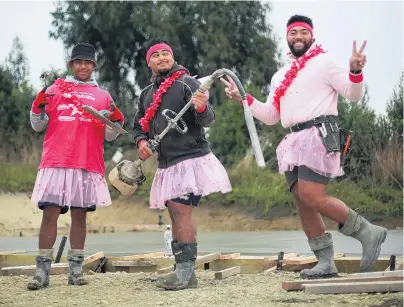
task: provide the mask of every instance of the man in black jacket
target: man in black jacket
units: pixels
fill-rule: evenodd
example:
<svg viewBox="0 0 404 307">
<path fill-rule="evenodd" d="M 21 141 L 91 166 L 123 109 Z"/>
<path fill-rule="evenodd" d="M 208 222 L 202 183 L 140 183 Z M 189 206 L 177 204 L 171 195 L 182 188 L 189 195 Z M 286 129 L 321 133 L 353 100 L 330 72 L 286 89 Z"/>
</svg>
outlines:
<svg viewBox="0 0 404 307">
<path fill-rule="evenodd" d="M 185 112 L 182 118 L 187 128 L 186 133 L 181 133 L 176 129 L 171 129 L 160 142 L 156 149 L 158 156 L 158 168 L 156 172 L 150 194 L 150 207 L 154 209 L 163 209 L 168 208 L 172 224 L 173 239 L 172 248 L 176 264 L 174 272 L 162 278 L 158 282 L 159 287 L 169 290 L 179 290 L 197 286 L 197 280 L 194 271 L 195 260 L 197 256 L 196 227 L 192 218 L 192 206 L 197 206 L 202 196 L 217 192 L 227 193 L 231 191 L 231 187 L 227 173 L 223 166 L 211 151 L 210 147 L 205 135 L 205 127 L 209 127 L 214 122 L 215 116 L 212 106 L 208 103 L 208 92 L 204 93 L 196 92 L 201 83 L 194 78 L 190 77 L 187 69 L 174 62 L 174 55 L 172 49 L 167 42 L 160 40 L 151 43 L 147 51 L 146 60 L 148 67 L 152 70 L 151 84 L 143 89 L 139 98 L 138 111 L 135 117 L 133 131 L 139 157 L 144 161 L 153 155 L 148 142 L 163 131 L 167 125 L 166 116 L 174 117 L 191 99 L 194 105 Z M 179 121 L 178 125 L 183 129 L 183 125 Z"/>
</svg>

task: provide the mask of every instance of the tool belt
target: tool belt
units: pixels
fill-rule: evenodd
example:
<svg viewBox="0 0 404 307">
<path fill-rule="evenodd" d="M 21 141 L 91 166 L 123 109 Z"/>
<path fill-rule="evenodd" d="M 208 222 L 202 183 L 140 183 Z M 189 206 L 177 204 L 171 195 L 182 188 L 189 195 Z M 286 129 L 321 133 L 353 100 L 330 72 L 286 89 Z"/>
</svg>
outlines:
<svg viewBox="0 0 404 307">
<path fill-rule="evenodd" d="M 320 116 L 311 120 L 293 125 L 290 129 L 291 132 L 296 132 L 311 128 L 312 127 L 318 127 L 319 134 L 323 144 L 329 154 L 333 154 L 337 152 L 341 152 L 341 161 L 345 161 L 346 156 L 350 150 L 350 146 L 352 137 L 352 131 L 345 130 L 339 127 L 339 120 L 338 116 L 330 115 L 326 115 L 324 116 Z"/>
</svg>

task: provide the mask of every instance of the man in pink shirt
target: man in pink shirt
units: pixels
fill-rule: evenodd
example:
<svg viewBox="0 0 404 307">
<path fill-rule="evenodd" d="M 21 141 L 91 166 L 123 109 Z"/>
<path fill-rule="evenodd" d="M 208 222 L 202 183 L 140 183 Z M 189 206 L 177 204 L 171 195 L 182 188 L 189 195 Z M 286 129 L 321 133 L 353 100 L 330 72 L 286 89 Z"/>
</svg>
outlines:
<svg viewBox="0 0 404 307">
<path fill-rule="evenodd" d="M 40 132 L 46 129 L 42 155 L 31 201 L 44 211 L 39 236 L 39 251 L 36 261 L 36 275 L 28 282 L 28 290 L 37 290 L 49 285 L 49 278 L 53 256 L 53 248 L 57 234 L 57 222 L 60 214 L 64 214 L 71 208 L 70 250 L 68 252 L 69 274 L 68 279 L 68 285 L 83 285 L 87 283 L 83 276 L 82 265 L 84 258 L 84 247 L 86 235 L 86 212 L 95 211 L 97 206 L 107 206 L 111 205 L 110 195 L 105 178 L 104 151 L 103 142 L 116 140 L 117 133 L 83 110 L 82 105 L 91 106 L 119 126 L 123 125 L 124 117 L 114 103 L 109 93 L 99 87 L 96 81 L 92 77 L 92 73 L 96 66 L 95 49 L 91 44 L 80 43 L 73 48 L 71 58 L 68 64 L 74 75 L 61 79 L 56 80 L 50 87 L 38 94 L 32 105 L 30 115 L 31 125 L 35 131 Z M 46 111 L 45 116 L 41 116 L 42 110 Z"/>
<path fill-rule="evenodd" d="M 366 57 L 363 53 L 367 41 L 358 50 L 354 40 L 352 54 L 349 63 L 349 70 L 339 67 L 320 46 L 314 43 L 312 20 L 305 16 L 293 15 L 287 23 L 287 39 L 290 50 L 291 62 L 276 72 L 271 81 L 270 93 L 265 104 L 260 102 L 250 95 L 247 95 L 248 104 L 254 116 L 268 125 L 274 125 L 281 119 L 282 126 L 290 131 L 278 146 L 277 155 L 279 170 L 285 177 L 290 190 L 293 194 L 300 214 L 301 222 L 311 248 L 319 262 L 314 268 L 301 271 L 301 278 L 325 278 L 339 276 L 334 261 L 333 241 L 330 233 L 326 232 L 321 214 L 337 222 L 341 233 L 356 239 L 362 244 L 362 257 L 359 270 L 363 272 L 371 270 L 379 255 L 387 234 L 387 229 L 372 224 L 340 200 L 327 195 L 326 187 L 330 179 L 343 175 L 341 160 L 344 145 L 340 138 L 344 136 L 339 127 L 337 106 L 339 94 L 352 102 L 358 102 L 363 98 L 364 88 L 362 70 L 366 62 Z M 240 95 L 233 81 L 221 79 L 226 86 L 225 92 L 229 98 L 240 101 Z"/>
</svg>

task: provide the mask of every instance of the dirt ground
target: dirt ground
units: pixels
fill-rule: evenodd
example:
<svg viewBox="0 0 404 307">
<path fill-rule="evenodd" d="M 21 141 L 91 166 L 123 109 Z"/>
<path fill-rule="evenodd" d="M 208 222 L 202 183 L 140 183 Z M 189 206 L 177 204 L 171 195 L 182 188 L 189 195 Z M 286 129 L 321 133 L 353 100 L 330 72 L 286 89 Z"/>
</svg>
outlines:
<svg viewBox="0 0 404 307">
<path fill-rule="evenodd" d="M 121 272 L 90 275 L 86 276 L 90 282 L 87 286 L 76 287 L 67 285 L 67 275 L 61 275 L 51 276 L 51 287 L 38 291 L 29 291 L 25 289 L 29 278 L 24 276 L 10 277 L 0 277 L 0 306 L 11 307 L 38 306 L 56 307 L 79 306 L 83 307 L 104 306 L 118 307 L 149 306 L 229 306 L 256 307 L 267 306 L 334 307 L 352 306 L 361 307 L 382 307 L 403 306 L 403 293 L 375 294 L 324 295 L 307 294 L 303 292 L 287 292 L 281 289 L 282 280 L 298 279 L 298 274 L 286 272 L 263 274 L 249 274 L 233 276 L 222 280 L 215 280 L 213 271 L 197 271 L 198 283 L 198 288 L 179 291 L 166 291 L 156 288 L 152 278 L 157 275 L 146 273 L 140 273 L 130 274 Z"/>
</svg>

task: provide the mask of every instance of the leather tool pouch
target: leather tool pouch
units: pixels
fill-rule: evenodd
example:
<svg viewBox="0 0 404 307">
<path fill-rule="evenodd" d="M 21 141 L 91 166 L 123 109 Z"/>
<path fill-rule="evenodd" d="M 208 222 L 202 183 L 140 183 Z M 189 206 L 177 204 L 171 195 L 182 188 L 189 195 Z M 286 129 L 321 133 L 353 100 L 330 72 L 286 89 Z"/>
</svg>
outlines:
<svg viewBox="0 0 404 307">
<path fill-rule="evenodd" d="M 319 131 L 322 142 L 326 149 L 328 153 L 333 154 L 341 151 L 341 132 L 339 128 L 337 123 L 326 122 L 318 126 Z"/>
</svg>

